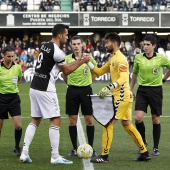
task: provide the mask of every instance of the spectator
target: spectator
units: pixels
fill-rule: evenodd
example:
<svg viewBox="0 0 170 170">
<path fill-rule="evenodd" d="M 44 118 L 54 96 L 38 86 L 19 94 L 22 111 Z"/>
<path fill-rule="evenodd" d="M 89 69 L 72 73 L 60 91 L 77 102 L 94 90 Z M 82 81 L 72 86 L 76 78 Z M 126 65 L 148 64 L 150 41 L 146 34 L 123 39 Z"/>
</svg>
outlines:
<svg viewBox="0 0 170 170">
<path fill-rule="evenodd" d="M 124 11 L 125 11 L 126 8 L 126 11 L 129 11 L 126 0 L 121 0 L 118 5 L 118 10 L 119 12 L 121 8 L 123 12 Z"/>
<path fill-rule="evenodd" d="M 169 34 L 165 42 L 165 50 L 170 50 L 170 36 Z"/>
<path fill-rule="evenodd" d="M 37 39 L 36 41 L 35 39 L 34 44 L 34 49 L 39 48 L 40 48 L 40 45 Z"/>
<path fill-rule="evenodd" d="M 21 51 L 21 46 L 20 48 L 19 43 L 16 43 L 15 48 L 14 49 L 16 54 L 19 55 L 20 55 Z"/>
<path fill-rule="evenodd" d="M 21 51 L 21 56 L 20 54 L 19 60 L 22 61 L 23 60 L 26 64 L 28 60 L 28 58 L 26 53 L 23 49 L 23 51 Z"/>
<path fill-rule="evenodd" d="M 94 53 L 94 58 L 97 63 L 102 62 L 101 55 L 100 57 L 100 52 L 98 51 L 94 51 L 93 55 Z"/>
<path fill-rule="evenodd" d="M 15 46 L 12 40 L 10 40 L 8 44 L 9 45 L 14 48 Z"/>
<path fill-rule="evenodd" d="M 13 38 L 10 38 L 9 42 L 11 42 L 11 44 L 14 48 L 15 47 L 14 40 Z"/>
<path fill-rule="evenodd" d="M 21 11 L 27 11 L 27 2 L 28 1 L 24 0 L 21 2 Z"/>
<path fill-rule="evenodd" d="M 131 47 L 130 45 L 129 50 L 127 50 L 127 54 L 128 58 L 133 55 L 134 55 L 134 50 L 132 46 Z"/>
<path fill-rule="evenodd" d="M 21 50 L 27 50 L 28 48 L 26 42 L 22 42 L 21 46 Z"/>
<path fill-rule="evenodd" d="M 146 0 L 138 0 L 138 5 L 139 11 L 144 11 L 142 10 L 148 11 L 148 8 L 146 4 Z"/>
<path fill-rule="evenodd" d="M 93 11 L 98 11 L 98 6 L 99 0 L 92 0 L 91 5 L 92 3 Z"/>
<path fill-rule="evenodd" d="M 79 11 L 80 10 L 79 1 L 80 0 L 73 0 L 73 11 Z"/>
<path fill-rule="evenodd" d="M 106 11 L 107 10 L 106 7 L 106 0 L 99 0 L 99 11 Z"/>
<path fill-rule="evenodd" d="M 144 53 L 144 45 L 143 41 L 140 41 L 139 46 L 139 47 L 142 53 L 143 51 Z"/>
<path fill-rule="evenodd" d="M 127 6 L 129 10 L 129 11 L 133 11 L 134 4 L 133 6 L 133 0 L 127 0 Z"/>
<path fill-rule="evenodd" d="M 117 0 L 113 0 L 113 8 L 117 8 L 118 9 L 119 4 Z"/>
<path fill-rule="evenodd" d="M 101 52 L 99 53 L 103 52 L 103 49 L 100 43 L 101 42 L 97 42 L 96 46 L 94 50 L 97 51 Z"/>
<path fill-rule="evenodd" d="M 41 11 L 46 11 L 47 9 L 46 8 L 46 4 L 45 0 L 41 0 L 40 6 L 39 9 Z"/>
<path fill-rule="evenodd" d="M 54 3 L 54 5 L 56 5 L 60 6 L 61 9 L 61 1 L 59 0 L 55 0 Z"/>
<path fill-rule="evenodd" d="M 134 62 L 134 55 L 130 55 L 128 58 L 129 65 L 129 69 L 133 68 Z"/>
<path fill-rule="evenodd" d="M 4 59 L 2 56 L 2 48 L 0 46 L 0 64 Z"/>
<path fill-rule="evenodd" d="M 89 49 L 91 49 L 93 47 L 91 43 L 91 41 L 89 41 L 86 45 L 86 50 Z"/>
<path fill-rule="evenodd" d="M 160 9 L 159 1 L 158 3 L 159 0 L 150 0 L 151 5 L 152 7 L 152 11 L 155 12 L 157 8 L 158 13 Z"/>
<path fill-rule="evenodd" d="M 138 47 L 136 47 L 134 51 L 134 56 L 136 56 L 136 54 L 140 54 L 141 53 L 141 49 Z"/>
<path fill-rule="evenodd" d="M 0 37 L 0 47 L 2 47 L 3 40 L 1 34 Z"/>
<path fill-rule="evenodd" d="M 119 50 L 126 56 L 124 57 L 128 57 L 127 51 L 126 47 L 121 47 L 123 48 Z"/>
<path fill-rule="evenodd" d="M 53 11 L 53 4 L 52 0 L 48 0 L 47 5 L 47 10 L 49 11 Z"/>
<path fill-rule="evenodd" d="M 7 45 L 6 41 L 4 40 L 3 39 L 2 48 L 3 50 Z"/>
<path fill-rule="evenodd" d="M 112 0 L 106 0 L 106 7 L 107 11 L 112 11 L 113 3 L 112 5 Z"/>
<path fill-rule="evenodd" d="M 22 43 L 25 42 L 27 46 L 27 40 L 24 36 L 22 39 Z"/>
<path fill-rule="evenodd" d="M 34 42 L 33 37 L 30 37 L 28 44 L 28 48 L 34 48 Z"/>
<path fill-rule="evenodd" d="M 102 60 L 102 65 L 103 65 L 108 62 L 110 55 L 111 54 L 104 53 Z"/>
<path fill-rule="evenodd" d="M 29 53 L 28 58 L 26 65 L 27 68 L 33 67 L 34 61 L 34 57 L 32 53 Z"/>
<path fill-rule="evenodd" d="M 81 12 L 83 8 L 85 12 L 86 10 L 87 12 L 87 0 L 81 0 L 79 4 L 80 8 L 80 10 Z"/>
<path fill-rule="evenodd" d="M 97 41 L 96 37 L 93 37 L 92 42 L 91 40 L 92 47 L 93 45 L 94 51 L 96 49 Z"/>
<path fill-rule="evenodd" d="M 19 44 L 19 47 L 21 45 L 21 41 L 19 37 L 17 37 L 14 43 L 16 47 L 16 44 Z"/>
<path fill-rule="evenodd" d="M 19 63 L 19 64 L 21 67 L 23 73 L 26 69 L 26 62 L 25 64 L 24 60 L 20 60 Z"/>
<path fill-rule="evenodd" d="M 12 11 L 15 11 L 17 9 L 19 11 L 21 11 L 21 7 L 20 4 L 21 6 L 21 1 L 17 0 L 14 0 L 12 3 Z"/>
</svg>

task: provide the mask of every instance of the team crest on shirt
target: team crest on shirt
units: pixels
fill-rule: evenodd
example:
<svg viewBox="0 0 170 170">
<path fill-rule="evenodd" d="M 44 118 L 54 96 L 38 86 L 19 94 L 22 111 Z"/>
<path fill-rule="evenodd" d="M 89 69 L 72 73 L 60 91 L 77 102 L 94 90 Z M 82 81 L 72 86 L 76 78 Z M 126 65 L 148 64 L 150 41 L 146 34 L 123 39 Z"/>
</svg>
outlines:
<svg viewBox="0 0 170 170">
<path fill-rule="evenodd" d="M 158 68 L 153 68 L 153 74 L 158 74 Z"/>
<path fill-rule="evenodd" d="M 87 75 L 88 73 L 88 69 L 86 67 L 84 70 L 84 74 Z"/>
</svg>

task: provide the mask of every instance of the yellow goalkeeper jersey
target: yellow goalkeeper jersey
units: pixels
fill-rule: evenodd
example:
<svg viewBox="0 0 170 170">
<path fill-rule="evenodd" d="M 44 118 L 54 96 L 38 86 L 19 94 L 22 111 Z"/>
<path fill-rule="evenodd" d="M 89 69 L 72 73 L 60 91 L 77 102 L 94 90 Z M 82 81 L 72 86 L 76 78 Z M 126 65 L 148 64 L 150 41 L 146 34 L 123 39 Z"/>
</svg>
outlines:
<svg viewBox="0 0 170 170">
<path fill-rule="evenodd" d="M 133 102 L 132 92 L 130 91 L 129 80 L 129 67 L 127 59 L 120 51 L 121 50 L 118 50 L 111 56 L 109 61 L 103 66 L 100 68 L 95 67 L 93 70 L 94 73 L 98 76 L 100 76 L 110 71 L 111 81 L 112 83 L 117 82 L 119 83 L 119 86 L 115 89 L 113 91 L 114 98 L 115 102 L 118 101 L 124 101 Z"/>
</svg>

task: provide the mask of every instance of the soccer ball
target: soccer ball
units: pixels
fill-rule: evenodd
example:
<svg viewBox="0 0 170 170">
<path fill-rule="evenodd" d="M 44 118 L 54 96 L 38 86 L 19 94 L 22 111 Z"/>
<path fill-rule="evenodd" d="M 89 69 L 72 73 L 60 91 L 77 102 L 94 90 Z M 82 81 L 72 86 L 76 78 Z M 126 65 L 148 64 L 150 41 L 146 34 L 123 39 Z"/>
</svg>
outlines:
<svg viewBox="0 0 170 170">
<path fill-rule="evenodd" d="M 87 159 L 91 157 L 93 153 L 93 148 L 88 144 L 82 144 L 84 145 L 80 145 L 77 150 L 77 153 L 78 157 Z"/>
</svg>

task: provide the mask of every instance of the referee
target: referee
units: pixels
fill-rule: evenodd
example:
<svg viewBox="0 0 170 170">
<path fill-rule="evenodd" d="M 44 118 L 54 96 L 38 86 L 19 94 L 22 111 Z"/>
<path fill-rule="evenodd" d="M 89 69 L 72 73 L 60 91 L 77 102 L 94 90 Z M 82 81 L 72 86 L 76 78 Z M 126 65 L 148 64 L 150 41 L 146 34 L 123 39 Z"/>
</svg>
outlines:
<svg viewBox="0 0 170 170">
<path fill-rule="evenodd" d="M 22 71 L 20 65 L 17 64 L 13 62 L 13 58 L 15 54 L 14 51 L 13 47 L 9 46 L 7 46 L 3 49 L 2 54 L 4 58 L 4 61 L 0 63 L 0 134 L 2 129 L 4 119 L 8 119 L 8 112 L 13 119 L 15 131 L 14 133 L 15 139 L 15 144 L 14 151 L 18 157 L 21 153 L 19 145 L 20 143 L 22 132 L 21 119 L 21 115 L 20 98 L 18 94 L 19 91 L 18 86 L 22 80 Z"/>
<path fill-rule="evenodd" d="M 160 154 L 159 153 L 158 147 L 161 134 L 160 114 L 161 116 L 162 114 L 162 104 L 163 96 L 162 85 L 162 81 L 163 67 L 170 69 L 170 60 L 165 56 L 161 54 L 157 53 L 154 52 L 154 51 L 156 47 L 156 39 L 155 37 L 151 35 L 147 35 L 144 39 L 144 53 L 138 54 L 136 56 L 134 62 L 133 72 L 132 76 L 131 89 L 135 99 L 136 97 L 135 110 L 135 122 L 137 130 L 139 131 L 146 146 L 148 144 L 145 137 L 145 126 L 143 121 L 144 113 L 147 113 L 147 109 L 148 105 L 150 106 L 152 118 L 153 130 L 153 152 L 152 154 L 156 156 Z M 136 96 L 135 98 L 134 88 L 137 78 L 138 76 L 138 84 L 139 86 L 137 90 Z"/>
<path fill-rule="evenodd" d="M 86 131 L 89 145 L 93 146 L 94 133 L 95 129 L 93 124 L 92 107 L 91 99 L 90 99 L 89 95 L 92 95 L 92 89 L 90 85 L 91 85 L 92 81 L 95 77 L 95 75 L 91 73 L 91 72 L 87 64 L 85 63 L 78 68 L 72 73 L 67 76 L 67 78 L 64 74 L 63 77 L 68 86 L 66 97 L 66 114 L 68 114 L 69 118 L 69 132 L 71 140 L 73 146 L 73 150 L 71 150 L 71 153 L 67 156 L 75 156 L 78 154 L 76 153 L 77 147 L 77 125 L 76 127 L 77 122 L 79 107 L 81 104 L 81 111 L 84 117 L 86 125 Z M 73 52 L 74 53 L 69 55 L 65 57 L 66 63 L 69 63 L 79 59 L 83 55 L 82 53 L 83 41 L 81 37 L 79 36 L 73 36 L 71 40 L 71 44 Z M 90 61 L 96 66 L 96 61 L 91 57 Z M 93 155 L 91 156 L 96 156 L 96 153 L 94 149 L 93 151 Z"/>
</svg>

